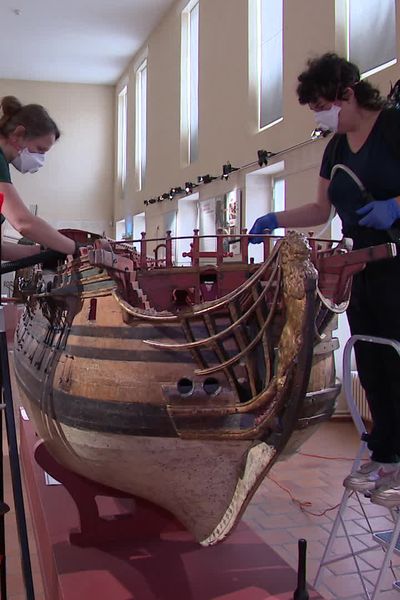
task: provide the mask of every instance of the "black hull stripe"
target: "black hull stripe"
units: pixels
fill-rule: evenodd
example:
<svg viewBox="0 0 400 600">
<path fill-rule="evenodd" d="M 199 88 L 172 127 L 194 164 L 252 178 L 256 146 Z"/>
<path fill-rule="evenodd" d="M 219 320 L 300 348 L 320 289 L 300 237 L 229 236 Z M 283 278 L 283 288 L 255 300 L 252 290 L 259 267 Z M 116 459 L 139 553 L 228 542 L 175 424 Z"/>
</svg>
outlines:
<svg viewBox="0 0 400 600">
<path fill-rule="evenodd" d="M 146 403 L 101 401 L 67 393 L 61 390 L 54 390 L 46 400 L 45 404 L 42 408 L 39 403 L 43 393 L 43 382 L 38 371 L 27 364 L 25 357 L 16 356 L 15 363 L 18 381 L 30 401 L 51 418 L 62 424 L 76 429 L 114 434 L 155 437 L 178 437 L 165 405 L 153 405 Z M 181 432 L 189 430 L 193 432 L 207 429 L 239 431 L 254 426 L 254 415 L 250 414 L 224 416 L 205 419 L 194 415 L 188 418 L 174 419 Z M 324 418 L 333 411 L 335 399 L 338 393 L 338 389 L 330 389 L 318 394 L 319 411 L 311 411 L 306 400 L 300 411 L 294 426 L 294 430 L 307 428 L 309 418 L 312 425 L 315 412 L 324 413 Z M 267 432 L 265 436 L 265 441 L 274 445 L 274 436 Z"/>
<path fill-rule="evenodd" d="M 165 406 L 153 405 L 145 403 L 102 401 L 69 394 L 61 390 L 53 390 L 51 396 L 47 398 L 44 406 L 39 405 L 43 392 L 43 385 L 41 380 L 36 378 L 37 371 L 28 365 L 24 357 L 16 359 L 16 369 L 18 381 L 30 401 L 51 418 L 62 424 L 77 429 L 105 433 L 137 436 L 160 437 L 178 437 L 177 433 Z M 236 431 L 252 425 L 253 415 L 231 415 L 223 418 L 197 419 L 197 429 L 221 428 Z M 182 431 L 190 427 L 190 420 L 182 423 Z"/>
<path fill-rule="evenodd" d="M 79 358 L 87 358 L 96 361 L 108 360 L 119 362 L 156 363 L 189 364 L 193 369 L 196 365 L 190 352 L 184 352 L 170 351 L 163 349 L 152 349 L 148 346 L 141 346 L 141 349 L 134 348 L 130 349 L 104 348 L 71 344 L 65 346 L 64 352 Z M 29 332 L 24 342 L 25 349 L 29 339 L 36 342 L 38 345 L 36 352 L 40 352 L 49 348 L 49 344 L 44 344 L 44 339 L 47 331 L 40 331 L 36 328 L 32 328 Z M 203 351 L 202 356 L 210 365 L 217 364 L 215 356 L 212 351 Z"/>
<path fill-rule="evenodd" d="M 180 329 L 174 328 L 151 327 L 140 324 L 138 326 L 132 327 L 108 327 L 95 325 L 91 326 L 79 325 L 73 325 L 70 330 L 71 335 L 82 337 L 92 337 L 116 339 L 128 339 L 139 340 L 150 339 L 159 340 L 164 338 L 168 338 L 175 341 L 178 340 L 186 341 Z"/>
<path fill-rule="evenodd" d="M 35 398 L 40 398 L 41 396 L 43 384 L 43 373 L 38 370 L 31 367 L 30 363 L 26 364 L 28 360 L 24 357 L 20 358 L 16 352 L 14 361 L 16 373 L 19 385 L 22 387 L 25 393 L 30 399 Z"/>
<path fill-rule="evenodd" d="M 165 406 L 157 406 L 149 404 L 135 403 L 98 401 L 79 396 L 70 395 L 60 390 L 56 390 L 53 394 L 54 415 L 58 421 L 68 426 L 78 429 L 105 433 L 136 436 L 161 437 L 177 437 L 176 431 L 168 414 Z M 253 417 L 249 415 L 233 415 L 228 417 L 213 419 L 205 419 L 198 427 L 198 431 L 203 428 L 208 429 L 213 425 L 217 428 L 239 430 L 253 422 Z"/>
<path fill-rule="evenodd" d="M 51 414 L 46 410 L 50 417 L 67 426 L 77 429 L 116 435 L 159 437 L 177 437 L 177 434 L 165 407 L 131 402 L 121 402 L 99 401 L 66 393 L 56 389 L 53 393 L 53 401 L 51 405 Z M 224 417 L 214 417 L 206 419 L 202 417 L 180 418 L 176 419 L 176 424 L 180 432 L 190 431 L 194 434 L 203 429 L 210 430 L 229 430 L 237 432 L 254 426 L 254 414 L 237 414 Z M 334 410 L 334 399 L 337 395 L 337 390 L 327 392 L 324 396 L 324 409 L 321 420 L 325 420 Z M 315 423 L 312 418 L 305 416 L 302 410 L 292 431 L 306 429 L 310 418 L 310 425 Z M 274 445 L 278 443 L 273 433 L 270 438 L 270 432 L 266 432 L 264 441 Z M 37 404 L 37 397 L 30 396 L 31 401 Z"/>
<path fill-rule="evenodd" d="M 121 362 L 132 362 L 169 363 L 185 363 L 193 365 L 192 357 L 189 353 L 160 351 L 156 350 L 131 350 L 89 347 L 73 345 L 68 344 L 65 349 L 65 353 L 72 355 L 79 358 L 87 358 L 96 361 L 107 360 Z"/>
<path fill-rule="evenodd" d="M 116 434 L 158 437 L 176 437 L 176 433 L 165 407 L 146 404 L 119 402 L 98 401 L 79 396 L 70 395 L 60 390 L 54 390 L 53 395 L 53 409 L 56 420 L 70 427 L 85 430 Z"/>
<path fill-rule="evenodd" d="M 36 371 L 22 361 L 18 359 L 15 366 L 18 381 L 29 401 L 50 418 L 58 422 L 77 429 L 117 434 L 136 435 L 142 435 L 154 437 L 176 437 L 176 433 L 165 407 L 146 404 L 94 400 L 81 396 L 71 395 L 61 390 L 53 390 L 51 396 L 47 398 L 45 405 L 41 406 L 40 399 L 43 393 L 43 382 L 35 377 Z"/>
</svg>

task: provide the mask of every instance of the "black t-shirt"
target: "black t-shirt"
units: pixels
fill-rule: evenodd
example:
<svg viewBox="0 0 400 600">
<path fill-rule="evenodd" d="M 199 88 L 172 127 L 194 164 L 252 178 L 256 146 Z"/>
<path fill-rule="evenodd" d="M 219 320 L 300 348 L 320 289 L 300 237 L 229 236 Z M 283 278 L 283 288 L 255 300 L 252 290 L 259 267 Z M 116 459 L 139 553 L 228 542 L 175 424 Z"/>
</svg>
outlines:
<svg viewBox="0 0 400 600">
<path fill-rule="evenodd" d="M 330 141 L 325 150 L 320 169 L 320 176 L 326 179 L 331 179 L 331 172 L 334 164 L 343 164 L 350 168 L 359 178 L 368 192 L 372 195 L 375 200 L 386 200 L 400 195 L 400 160 L 388 143 L 387 138 L 387 127 L 385 131 L 385 111 L 381 111 L 365 143 L 358 152 L 353 153 L 349 147 L 346 135 L 337 135 Z M 334 175 L 328 188 L 329 199 L 336 209 L 342 221 L 343 236 L 354 238 L 354 249 L 387 242 L 391 240 L 385 231 L 359 226 L 358 222 L 362 217 L 357 215 L 355 211 L 366 203 L 358 186 L 348 174 L 341 170 L 337 170 Z M 400 111 L 395 111 L 399 113 L 394 118 L 400 120 Z M 400 225 L 397 220 L 396 226 Z"/>
</svg>

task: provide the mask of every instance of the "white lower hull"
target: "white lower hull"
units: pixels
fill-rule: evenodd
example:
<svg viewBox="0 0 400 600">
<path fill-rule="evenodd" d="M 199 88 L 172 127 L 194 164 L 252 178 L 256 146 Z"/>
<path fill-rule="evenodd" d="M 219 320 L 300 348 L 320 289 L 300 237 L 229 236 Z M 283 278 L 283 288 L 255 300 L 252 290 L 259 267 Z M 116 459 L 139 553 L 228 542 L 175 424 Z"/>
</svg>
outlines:
<svg viewBox="0 0 400 600">
<path fill-rule="evenodd" d="M 179 438 L 167 438 L 120 435 L 76 429 L 47 419 L 43 421 L 42 414 L 33 415 L 35 423 L 41 423 L 39 434 L 45 441 L 51 454 L 64 466 L 92 480 L 146 499 L 168 510 L 204 545 L 215 544 L 227 536 L 238 520 L 274 456 L 275 450 L 264 443 L 231 440 L 223 441 L 183 440 Z M 29 412 L 34 413 L 31 406 Z"/>
</svg>

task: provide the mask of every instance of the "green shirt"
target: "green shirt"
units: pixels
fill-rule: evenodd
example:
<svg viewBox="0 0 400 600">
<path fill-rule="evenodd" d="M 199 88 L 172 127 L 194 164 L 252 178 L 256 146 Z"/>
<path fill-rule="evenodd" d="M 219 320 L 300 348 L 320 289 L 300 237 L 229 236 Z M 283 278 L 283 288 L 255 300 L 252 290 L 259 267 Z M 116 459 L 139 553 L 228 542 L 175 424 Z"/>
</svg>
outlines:
<svg viewBox="0 0 400 600">
<path fill-rule="evenodd" d="M 10 173 L 9 164 L 5 157 L 3 152 L 0 147 L 0 182 L 11 183 L 11 178 Z M 4 216 L 0 214 L 0 225 L 5 220 Z"/>
<path fill-rule="evenodd" d="M 9 164 L 5 157 L 3 152 L 0 147 L 0 182 L 12 183 L 11 182 L 11 180 Z"/>
</svg>

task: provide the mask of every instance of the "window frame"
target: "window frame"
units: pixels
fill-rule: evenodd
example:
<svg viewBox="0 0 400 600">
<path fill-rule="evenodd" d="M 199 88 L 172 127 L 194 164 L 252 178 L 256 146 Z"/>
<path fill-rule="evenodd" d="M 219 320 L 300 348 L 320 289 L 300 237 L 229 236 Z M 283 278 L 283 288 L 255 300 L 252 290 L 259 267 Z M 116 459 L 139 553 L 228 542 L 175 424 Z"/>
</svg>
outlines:
<svg viewBox="0 0 400 600">
<path fill-rule="evenodd" d="M 361 75 L 361 79 L 366 78 L 387 68 L 397 63 L 397 23 L 395 17 L 394 22 L 394 44 L 396 56 L 393 59 L 387 60 L 379 64 L 364 71 L 362 71 L 360 66 Z M 346 46 L 346 56 L 349 61 L 357 63 L 357 58 L 352 58 L 350 54 L 351 46 L 350 35 L 351 35 L 350 12 L 351 8 L 350 7 L 351 0 L 345 0 L 345 14 Z M 396 1 L 392 0 L 396 18 Z"/>
<path fill-rule="evenodd" d="M 181 13 L 181 78 L 180 113 L 181 161 L 186 166 L 190 165 L 198 159 L 199 147 L 199 58 L 200 42 L 199 38 L 200 28 L 200 0 L 191 0 L 184 8 Z M 194 48 L 192 43 L 193 39 L 192 31 L 193 19 L 193 11 L 197 11 L 195 24 L 197 27 L 196 33 L 197 39 L 197 43 Z"/>
<path fill-rule="evenodd" d="M 264 0 L 256 0 L 256 20 L 255 20 L 257 29 L 256 33 L 257 57 L 257 83 L 258 117 L 258 130 L 263 131 L 279 123 L 283 120 L 283 100 L 284 66 L 283 62 L 284 56 L 284 0 L 273 0 L 273 5 L 275 8 L 280 1 L 281 21 L 281 26 L 279 30 L 280 40 L 280 79 L 279 83 L 281 98 L 281 116 L 266 121 L 264 125 L 262 121 L 263 113 L 263 94 L 266 94 L 265 101 L 268 106 L 268 91 L 263 90 L 263 74 L 262 47 L 273 39 L 272 37 L 267 40 L 263 39 L 262 22 L 262 8 L 261 4 Z"/>
<path fill-rule="evenodd" d="M 127 167 L 127 119 L 128 97 L 128 85 L 124 84 L 121 88 L 117 96 L 117 179 L 120 196 L 123 197 L 126 185 Z"/>
<path fill-rule="evenodd" d="M 147 106 L 148 72 L 148 65 L 147 56 L 144 56 L 135 70 L 135 169 L 138 192 L 144 188 L 145 184 L 147 165 Z"/>
</svg>

